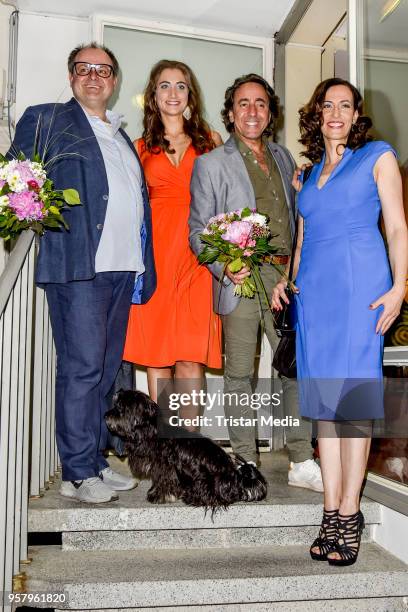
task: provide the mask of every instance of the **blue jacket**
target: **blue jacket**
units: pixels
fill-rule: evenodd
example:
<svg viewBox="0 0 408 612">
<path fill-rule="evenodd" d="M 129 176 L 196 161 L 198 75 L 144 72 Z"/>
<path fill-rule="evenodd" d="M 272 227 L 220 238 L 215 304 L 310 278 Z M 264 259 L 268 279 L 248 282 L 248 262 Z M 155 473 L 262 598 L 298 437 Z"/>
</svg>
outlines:
<svg viewBox="0 0 408 612">
<path fill-rule="evenodd" d="M 17 125 L 15 137 L 9 155 L 22 151 L 28 158 L 32 158 L 36 133 L 38 129 L 38 142 L 37 149 L 41 156 L 45 152 L 45 163 L 60 155 L 50 166 L 47 175 L 53 180 L 55 189 L 75 188 L 79 193 L 81 205 L 65 209 L 63 214 L 69 226 L 69 230 L 47 230 L 41 240 L 36 275 L 37 284 L 56 283 L 64 283 L 76 280 L 86 280 L 95 277 L 95 257 L 104 224 L 109 194 L 107 176 L 101 151 L 92 129 L 81 107 L 73 97 L 69 102 L 62 104 L 44 104 L 27 108 Z M 139 278 L 135 288 L 133 303 L 146 303 L 156 288 L 156 276 L 154 264 L 152 242 L 151 215 L 147 189 L 140 161 L 133 145 L 126 133 L 120 129 L 122 135 L 128 143 L 135 155 L 135 162 L 141 167 L 144 220 L 141 231 L 145 272 Z"/>
</svg>

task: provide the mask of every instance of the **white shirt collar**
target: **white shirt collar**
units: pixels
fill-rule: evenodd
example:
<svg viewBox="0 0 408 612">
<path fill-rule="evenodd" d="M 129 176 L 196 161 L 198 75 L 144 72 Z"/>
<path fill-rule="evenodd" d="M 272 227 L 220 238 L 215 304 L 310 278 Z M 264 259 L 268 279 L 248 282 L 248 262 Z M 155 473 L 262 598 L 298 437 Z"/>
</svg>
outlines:
<svg viewBox="0 0 408 612">
<path fill-rule="evenodd" d="M 96 115 L 92 115 L 78 102 L 91 124 L 97 124 L 109 127 L 111 130 L 113 136 L 117 133 L 121 126 L 123 118 L 123 116 L 115 112 L 108 109 L 106 112 L 106 116 L 108 120 L 109 124 L 105 122 Z"/>
</svg>

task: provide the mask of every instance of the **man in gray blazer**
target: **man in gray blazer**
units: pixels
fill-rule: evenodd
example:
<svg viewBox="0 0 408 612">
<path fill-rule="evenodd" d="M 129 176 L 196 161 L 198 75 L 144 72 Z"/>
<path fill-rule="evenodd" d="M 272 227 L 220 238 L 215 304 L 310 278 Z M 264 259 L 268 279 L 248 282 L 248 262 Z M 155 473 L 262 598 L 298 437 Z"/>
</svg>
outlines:
<svg viewBox="0 0 408 612">
<path fill-rule="evenodd" d="M 200 239 L 200 235 L 209 219 L 215 215 L 248 206 L 268 215 L 272 237 L 270 242 L 279 249 L 276 256 L 264 262 L 260 273 L 269 296 L 280 275 L 270 263 L 275 263 L 285 267 L 289 260 L 295 225 L 295 193 L 291 184 L 295 163 L 289 151 L 271 140 L 273 126 L 278 114 L 278 101 L 270 85 L 260 75 L 250 74 L 239 78 L 227 89 L 222 117 L 227 130 L 232 134 L 224 145 L 196 159 L 191 184 L 190 243 L 194 253 L 199 254 L 204 246 Z M 222 264 L 216 263 L 209 266 L 213 276 L 214 311 L 222 315 L 225 343 L 224 391 L 234 397 L 251 395 L 258 333 L 262 318 L 267 336 L 273 351 L 277 347 L 278 341 L 269 304 L 263 299 L 261 315 L 259 300 L 236 297 L 233 289 L 251 272 L 246 268 L 235 274 L 227 268 L 224 275 Z M 320 469 L 313 460 L 309 428 L 300 418 L 300 427 L 287 427 L 286 435 L 290 464 L 288 484 L 323 491 Z M 241 425 L 229 425 L 229 436 L 234 453 L 255 464 L 257 460 L 255 428 Z M 298 407 L 296 381 L 282 378 L 284 413 L 298 419 Z M 240 417 L 253 418 L 252 409 L 243 403 L 231 401 L 224 406 L 225 416 L 236 419 Z"/>
</svg>

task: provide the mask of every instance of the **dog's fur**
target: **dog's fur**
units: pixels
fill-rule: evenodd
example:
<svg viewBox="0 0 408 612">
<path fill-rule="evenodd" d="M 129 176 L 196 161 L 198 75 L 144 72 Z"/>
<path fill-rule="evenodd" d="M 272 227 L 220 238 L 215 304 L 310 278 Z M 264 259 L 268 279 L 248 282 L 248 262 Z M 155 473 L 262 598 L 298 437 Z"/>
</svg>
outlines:
<svg viewBox="0 0 408 612">
<path fill-rule="evenodd" d="M 200 506 L 209 509 L 225 508 L 232 503 L 240 501 L 258 501 L 265 498 L 268 487 L 263 476 L 254 466 L 238 459 L 236 464 L 223 449 L 210 439 L 178 427 L 173 427 L 163 422 L 159 413 L 160 409 L 146 394 L 136 391 L 120 390 L 115 397 L 113 408 L 106 413 L 105 417 L 107 425 L 111 432 L 121 437 L 124 441 L 130 467 L 133 474 L 151 479 L 152 485 L 147 494 L 147 500 L 152 503 L 163 503 L 176 498 L 191 506 Z"/>
</svg>

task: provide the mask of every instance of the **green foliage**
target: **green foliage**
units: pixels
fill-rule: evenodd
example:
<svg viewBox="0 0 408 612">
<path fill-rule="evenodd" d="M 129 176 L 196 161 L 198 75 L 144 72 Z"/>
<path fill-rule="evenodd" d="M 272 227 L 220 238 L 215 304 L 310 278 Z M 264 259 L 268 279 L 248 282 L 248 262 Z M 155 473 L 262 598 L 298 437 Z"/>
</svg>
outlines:
<svg viewBox="0 0 408 612">
<path fill-rule="evenodd" d="M 247 207 L 246 207 L 242 209 L 241 215 L 241 219 L 243 219 L 251 215 L 252 213 L 251 209 L 250 209 Z"/>
<path fill-rule="evenodd" d="M 81 204 L 81 203 L 78 191 L 74 189 L 64 189 L 62 193 L 65 201 L 68 205 L 72 206 Z"/>
<path fill-rule="evenodd" d="M 241 297 L 253 298 L 257 292 L 257 288 L 254 282 L 250 277 L 246 277 L 241 285 L 235 285 L 234 294 Z"/>
<path fill-rule="evenodd" d="M 241 258 L 239 256 L 237 259 L 233 260 L 229 263 L 229 270 L 233 273 L 239 272 L 244 266 L 244 264 Z"/>
</svg>

